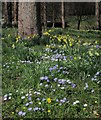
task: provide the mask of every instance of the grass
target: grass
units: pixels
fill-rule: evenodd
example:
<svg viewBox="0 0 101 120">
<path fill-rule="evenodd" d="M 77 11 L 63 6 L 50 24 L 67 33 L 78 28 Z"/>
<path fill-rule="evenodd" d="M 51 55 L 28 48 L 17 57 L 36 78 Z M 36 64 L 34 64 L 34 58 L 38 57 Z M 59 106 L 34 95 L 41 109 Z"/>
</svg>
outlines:
<svg viewBox="0 0 101 120">
<path fill-rule="evenodd" d="M 101 61 L 101 43 L 100 39 L 101 31 L 84 31 L 68 30 L 56 29 L 52 29 L 45 32 L 43 36 L 40 40 L 41 44 L 37 46 L 37 36 L 34 36 L 31 40 L 28 36 L 28 40 L 20 40 L 20 38 L 13 34 L 12 30 L 8 30 L 12 33 L 10 33 L 6 30 L 4 30 L 2 39 L 3 59 L 2 64 L 3 79 L 2 83 L 3 87 L 3 108 L 2 112 L 3 118 L 33 118 L 31 119 L 38 118 L 100 118 L 101 114 L 100 109 L 100 91 L 101 93 L 100 84 L 101 70 L 100 68 L 101 64 L 100 59 Z"/>
</svg>

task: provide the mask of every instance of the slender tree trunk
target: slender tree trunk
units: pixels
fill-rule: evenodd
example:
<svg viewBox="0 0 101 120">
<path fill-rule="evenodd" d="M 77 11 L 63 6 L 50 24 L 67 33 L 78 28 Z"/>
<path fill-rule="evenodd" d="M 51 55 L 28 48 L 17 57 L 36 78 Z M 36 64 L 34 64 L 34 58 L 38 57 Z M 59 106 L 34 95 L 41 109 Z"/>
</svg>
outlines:
<svg viewBox="0 0 101 120">
<path fill-rule="evenodd" d="M 100 27 L 100 6 L 99 2 L 96 1 L 95 6 L 95 11 L 96 23 L 96 29 L 98 29 L 99 31 Z"/>
<path fill-rule="evenodd" d="M 40 11 L 40 4 L 36 2 L 37 3 L 33 2 L 20 2 L 19 5 L 18 21 L 18 27 L 19 35 L 23 37 L 30 35 L 31 37 L 33 34 L 37 34 L 41 35 L 41 17 L 39 13 Z"/>
<path fill-rule="evenodd" d="M 42 3 L 44 4 L 43 8 L 44 6 L 43 10 L 44 8 L 44 14 L 43 12 L 44 16 L 43 14 L 44 26 L 44 30 L 47 30 L 47 3 L 46 2 Z"/>
<path fill-rule="evenodd" d="M 12 2 L 8 2 L 7 5 L 8 18 L 8 26 L 11 27 L 12 27 Z"/>
<path fill-rule="evenodd" d="M 80 14 L 78 17 L 78 24 L 77 29 L 80 30 L 80 25 L 82 16 Z"/>
<path fill-rule="evenodd" d="M 17 26 L 17 22 L 18 12 L 18 3 L 17 2 L 13 2 L 12 9 L 12 16 L 13 20 L 12 21 L 12 25 Z"/>
<path fill-rule="evenodd" d="M 4 2 L 3 4 L 3 8 L 2 6 L 3 12 L 2 10 L 3 14 L 2 12 L 4 20 L 4 25 L 5 27 L 8 23 L 8 17 L 7 6 L 7 2 Z"/>
<path fill-rule="evenodd" d="M 55 25 L 55 8 L 54 1 L 52 5 L 53 5 L 53 17 L 52 22 L 53 24 L 52 26 L 54 29 Z"/>
<path fill-rule="evenodd" d="M 61 5 L 62 17 L 62 28 L 65 28 L 65 5 L 63 0 L 62 0 Z"/>
</svg>

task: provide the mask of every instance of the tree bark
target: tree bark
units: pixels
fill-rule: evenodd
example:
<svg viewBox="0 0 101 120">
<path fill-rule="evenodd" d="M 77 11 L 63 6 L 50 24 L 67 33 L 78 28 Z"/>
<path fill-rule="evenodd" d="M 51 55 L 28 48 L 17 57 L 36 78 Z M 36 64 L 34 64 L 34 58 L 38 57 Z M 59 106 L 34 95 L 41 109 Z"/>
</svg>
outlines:
<svg viewBox="0 0 101 120">
<path fill-rule="evenodd" d="M 40 8 L 40 4 L 36 2 L 37 3 L 33 2 L 20 2 L 19 5 L 18 21 L 18 27 L 19 35 L 23 37 L 29 36 L 33 36 L 31 35 L 35 34 L 41 35 L 41 23 Z"/>
</svg>

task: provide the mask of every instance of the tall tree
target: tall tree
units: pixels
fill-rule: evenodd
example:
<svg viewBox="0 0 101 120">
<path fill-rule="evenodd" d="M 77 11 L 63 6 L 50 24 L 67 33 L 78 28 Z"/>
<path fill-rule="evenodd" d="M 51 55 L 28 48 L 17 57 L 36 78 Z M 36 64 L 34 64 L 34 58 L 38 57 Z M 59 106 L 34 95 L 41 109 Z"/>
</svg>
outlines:
<svg viewBox="0 0 101 120">
<path fill-rule="evenodd" d="M 18 16 L 18 1 L 17 3 L 16 1 L 12 3 L 12 25 L 17 26 Z"/>
<path fill-rule="evenodd" d="M 65 5 L 64 0 L 62 0 L 61 5 L 62 17 L 61 15 L 62 19 L 62 28 L 65 28 Z"/>
<path fill-rule="evenodd" d="M 36 2 L 20 2 L 19 5 L 18 21 L 18 27 L 19 35 L 23 37 L 30 35 L 30 36 L 34 34 L 37 34 L 41 36 L 41 30 L 42 32 L 41 26 L 41 22 L 40 7 L 40 3 Z"/>
<path fill-rule="evenodd" d="M 8 22 L 8 17 L 7 6 L 7 2 L 3 2 L 2 5 L 2 16 L 4 20 L 3 26 L 6 26 Z"/>
<path fill-rule="evenodd" d="M 55 5 L 53 1 L 52 5 L 53 11 L 52 16 L 53 14 L 52 19 L 52 23 L 53 23 L 52 27 L 56 26 L 55 25 Z"/>
<path fill-rule="evenodd" d="M 47 28 L 47 3 L 45 1 L 43 4 L 43 12 L 44 10 L 43 16 L 44 28 L 45 31 Z"/>
<path fill-rule="evenodd" d="M 96 23 L 96 29 L 98 29 L 99 31 L 100 27 L 100 5 L 98 1 L 99 0 L 96 0 L 95 5 L 95 11 Z"/>
<path fill-rule="evenodd" d="M 8 18 L 8 26 L 11 27 L 12 27 L 12 2 L 8 2 L 7 5 Z"/>
</svg>

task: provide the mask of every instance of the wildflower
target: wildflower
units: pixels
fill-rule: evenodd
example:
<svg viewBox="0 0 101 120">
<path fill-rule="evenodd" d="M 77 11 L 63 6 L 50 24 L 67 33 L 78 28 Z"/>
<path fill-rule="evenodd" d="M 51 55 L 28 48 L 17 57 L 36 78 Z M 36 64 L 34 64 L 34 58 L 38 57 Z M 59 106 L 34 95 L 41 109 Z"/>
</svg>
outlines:
<svg viewBox="0 0 101 120">
<path fill-rule="evenodd" d="M 14 43 L 12 46 L 13 50 L 15 47 Z"/>
<path fill-rule="evenodd" d="M 36 111 L 40 108 L 36 107 L 35 106 L 34 111 Z"/>
<path fill-rule="evenodd" d="M 47 98 L 47 102 L 50 103 L 51 103 L 51 99 L 49 98 Z"/>
<path fill-rule="evenodd" d="M 94 102 L 97 103 L 97 101 Z"/>
<path fill-rule="evenodd" d="M 52 111 L 48 110 L 48 114 L 49 113 Z"/>
<path fill-rule="evenodd" d="M 12 112 L 12 115 L 14 115 L 14 112 Z"/>
<path fill-rule="evenodd" d="M 25 106 L 28 106 L 29 104 L 30 103 L 26 103 Z"/>
<path fill-rule="evenodd" d="M 41 105 L 41 102 L 37 103 L 40 105 Z"/>
<path fill-rule="evenodd" d="M 21 99 L 25 99 L 25 96 L 22 96 Z"/>
<path fill-rule="evenodd" d="M 45 98 L 42 98 L 42 101 L 45 101 Z"/>
<path fill-rule="evenodd" d="M 31 109 L 33 108 L 28 108 L 29 111 L 33 110 Z"/>
<path fill-rule="evenodd" d="M 48 84 L 46 84 L 45 87 L 48 87 Z"/>
<path fill-rule="evenodd" d="M 87 104 L 84 104 L 84 107 L 87 107 Z"/>
<path fill-rule="evenodd" d="M 77 99 L 74 103 L 73 101 L 73 105 L 77 105 L 75 104 L 80 103 Z"/>
<path fill-rule="evenodd" d="M 25 116 L 26 112 L 24 112 L 23 111 L 22 116 Z"/>
<path fill-rule="evenodd" d="M 44 84 L 40 83 L 40 87 L 41 86 Z"/>
<path fill-rule="evenodd" d="M 94 93 L 94 89 L 92 89 L 91 92 Z"/>
<path fill-rule="evenodd" d="M 75 88 L 76 86 L 76 84 L 72 84 L 72 88 Z"/>
<path fill-rule="evenodd" d="M 11 97 L 10 95 L 8 99 L 9 99 L 10 101 Z"/>
<path fill-rule="evenodd" d="M 20 111 L 19 110 L 18 115 L 22 115 L 22 113 L 24 112 Z"/>
<path fill-rule="evenodd" d="M 61 87 L 61 89 L 65 89 L 65 87 Z"/>
<path fill-rule="evenodd" d="M 32 100 L 31 102 L 30 100 L 29 104 L 33 104 Z"/>
</svg>

